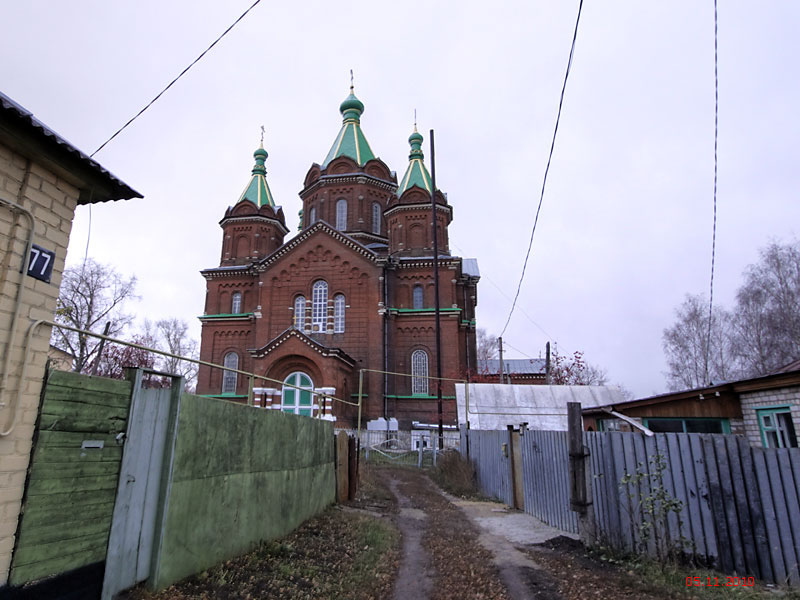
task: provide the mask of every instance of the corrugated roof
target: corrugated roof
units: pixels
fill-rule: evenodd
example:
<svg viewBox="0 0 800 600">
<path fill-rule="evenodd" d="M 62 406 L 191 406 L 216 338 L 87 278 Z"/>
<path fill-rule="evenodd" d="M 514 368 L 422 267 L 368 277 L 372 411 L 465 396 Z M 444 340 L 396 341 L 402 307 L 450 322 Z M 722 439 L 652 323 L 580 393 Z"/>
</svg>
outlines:
<svg viewBox="0 0 800 600">
<path fill-rule="evenodd" d="M 506 373 L 515 374 L 545 374 L 546 364 L 546 359 L 504 359 L 504 369 Z M 486 373 L 490 374 L 499 373 L 499 359 L 490 359 L 486 360 L 478 359 L 478 369 L 479 373 Z"/>
<path fill-rule="evenodd" d="M 622 401 L 623 397 L 619 388 L 612 386 L 600 386 L 469 384 L 469 422 L 472 429 L 504 430 L 509 425 L 519 426 L 520 423 L 528 423 L 529 429 L 560 430 L 567 430 L 567 402 L 580 402 L 583 408 L 612 405 Z M 458 423 L 466 423 L 466 407 L 465 384 L 456 384 Z"/>
<path fill-rule="evenodd" d="M 0 120 L 13 120 L 26 129 L 32 138 L 36 138 L 51 152 L 75 159 L 99 179 L 102 186 L 90 186 L 91 194 L 82 194 L 78 201 L 79 205 L 120 199 L 141 198 L 142 195 L 106 169 L 96 161 L 85 154 L 60 135 L 40 121 L 29 111 L 4 94 L 0 91 L 0 106 L 3 110 L 0 114 Z"/>
</svg>

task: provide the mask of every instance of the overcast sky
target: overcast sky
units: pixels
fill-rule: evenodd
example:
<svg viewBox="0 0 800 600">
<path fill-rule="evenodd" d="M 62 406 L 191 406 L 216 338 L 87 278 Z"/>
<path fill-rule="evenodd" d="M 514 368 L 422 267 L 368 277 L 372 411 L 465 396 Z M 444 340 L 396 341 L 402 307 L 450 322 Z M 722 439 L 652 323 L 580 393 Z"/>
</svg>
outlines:
<svg viewBox="0 0 800 600">
<path fill-rule="evenodd" d="M 338 104 L 348 93 L 350 68 L 355 70 L 356 93 L 366 106 L 361 124 L 374 152 L 401 175 L 405 168 L 415 107 L 429 160 L 428 130 L 436 129 L 437 182 L 455 210 L 449 236 L 454 254 L 478 258 L 480 270 L 478 325 L 496 334 L 503 328 L 521 271 L 548 153 L 578 1 L 389 3 L 275 2 L 263 0 L 235 29 L 137 121 L 95 157 L 146 198 L 93 206 L 89 255 L 139 279 L 140 302 L 131 307 L 143 318 L 180 317 L 190 321 L 198 337 L 206 284 L 197 271 L 219 264 L 221 232 L 217 222 L 245 188 L 264 124 L 269 184 L 294 233 L 303 178 L 311 164 L 323 160 L 341 125 Z M 714 123 L 713 1 L 611 1 L 585 3 L 547 190 L 519 305 L 506 334 L 510 357 L 539 356 L 549 338 L 564 352 L 578 350 L 639 396 L 666 390 L 661 336 L 686 293 L 708 293 L 711 249 Z M 0 41 L 0 89 L 85 152 L 91 153 L 170 81 L 250 5 L 252 1 L 99 1 L 6 3 L 2 10 L 6 26 Z M 791 241 L 800 235 L 798 144 L 800 137 L 800 3 L 788 0 L 755 3 L 722 0 L 719 17 L 720 122 L 716 299 L 730 307 L 743 270 L 770 240 Z M 82 262 L 89 229 L 89 209 L 81 206 L 76 215 L 66 263 Z"/>
</svg>

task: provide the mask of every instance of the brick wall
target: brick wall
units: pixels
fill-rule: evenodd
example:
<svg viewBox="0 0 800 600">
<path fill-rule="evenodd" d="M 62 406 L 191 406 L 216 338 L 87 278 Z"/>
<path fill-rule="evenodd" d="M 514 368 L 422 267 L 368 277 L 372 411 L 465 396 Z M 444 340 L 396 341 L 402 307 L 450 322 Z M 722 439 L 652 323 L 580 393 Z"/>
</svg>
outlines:
<svg viewBox="0 0 800 600">
<path fill-rule="evenodd" d="M 0 411 L 0 430 L 7 430 L 11 422 L 11 411 L 19 388 L 25 338 L 31 320 L 53 318 L 74 213 L 79 193 L 78 189 L 35 163 L 30 164 L 27 182 L 23 185 L 28 164 L 25 158 L 0 143 L 0 198 L 17 203 L 32 211 L 36 221 L 34 243 L 56 252 L 51 284 L 45 283 L 19 273 L 29 229 L 29 220 L 0 202 L 0 333 L 0 347 L 5 355 L 10 334 L 9 330 L 19 285 L 23 285 L 22 303 L 11 358 L 9 377 L 1 401 L 7 403 Z M 16 425 L 9 435 L 0 437 L 0 586 L 6 584 L 31 448 L 32 436 L 38 408 L 40 391 L 49 345 L 50 327 L 40 327 L 33 339 L 21 403 L 16 410 Z"/>
<path fill-rule="evenodd" d="M 792 419 L 796 432 L 800 433 L 800 387 L 794 386 L 740 394 L 745 434 L 752 445 L 763 446 L 756 411 L 760 408 L 783 406 L 791 406 Z"/>
</svg>

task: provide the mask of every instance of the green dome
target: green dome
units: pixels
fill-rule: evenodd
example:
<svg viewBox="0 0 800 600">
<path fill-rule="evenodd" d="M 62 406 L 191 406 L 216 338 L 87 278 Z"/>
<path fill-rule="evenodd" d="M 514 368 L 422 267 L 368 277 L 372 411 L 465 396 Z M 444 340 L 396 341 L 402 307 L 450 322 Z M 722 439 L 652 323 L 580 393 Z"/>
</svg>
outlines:
<svg viewBox="0 0 800 600">
<path fill-rule="evenodd" d="M 358 118 L 364 111 L 364 104 L 354 95 L 352 86 L 351 88 L 351 92 L 347 98 L 340 104 L 340 112 L 345 118 L 349 117 L 348 112 L 354 112 L 354 117 Z"/>
<path fill-rule="evenodd" d="M 266 150 L 262 147 L 261 147 L 255 151 L 253 155 L 255 159 L 259 159 L 257 158 L 262 157 L 265 159 L 269 156 Z"/>
<path fill-rule="evenodd" d="M 416 143 L 420 145 L 423 141 L 423 137 L 419 132 L 415 131 L 409 136 L 408 141 L 412 146 Z"/>
</svg>

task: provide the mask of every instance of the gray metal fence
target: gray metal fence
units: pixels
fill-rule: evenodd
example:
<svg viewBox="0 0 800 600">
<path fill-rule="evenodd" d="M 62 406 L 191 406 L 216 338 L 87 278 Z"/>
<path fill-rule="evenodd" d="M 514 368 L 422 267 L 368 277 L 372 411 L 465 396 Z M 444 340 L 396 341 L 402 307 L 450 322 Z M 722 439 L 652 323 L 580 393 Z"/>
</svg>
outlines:
<svg viewBox="0 0 800 600">
<path fill-rule="evenodd" d="M 696 434 L 656 434 L 653 438 L 631 433 L 590 433 L 584 433 L 584 445 L 588 448 L 592 479 L 594 512 L 600 542 L 621 551 L 637 551 L 658 557 L 665 544 L 724 572 L 751 575 L 767 582 L 800 584 L 800 449 L 765 449 L 752 447 L 740 436 Z M 577 532 L 577 520 L 569 505 L 569 476 L 566 432 L 534 431 L 524 431 L 521 441 L 525 512 L 565 531 Z M 508 431 L 473 431 L 469 431 L 469 448 L 482 492 L 512 505 L 511 466 L 502 445 L 511 443 Z M 655 518 L 645 508 L 658 496 L 681 501 L 674 511 L 655 510 Z M 466 432 L 462 432 L 461 452 L 466 454 Z M 629 484 L 620 483 L 626 475 L 633 477 Z"/>
</svg>

